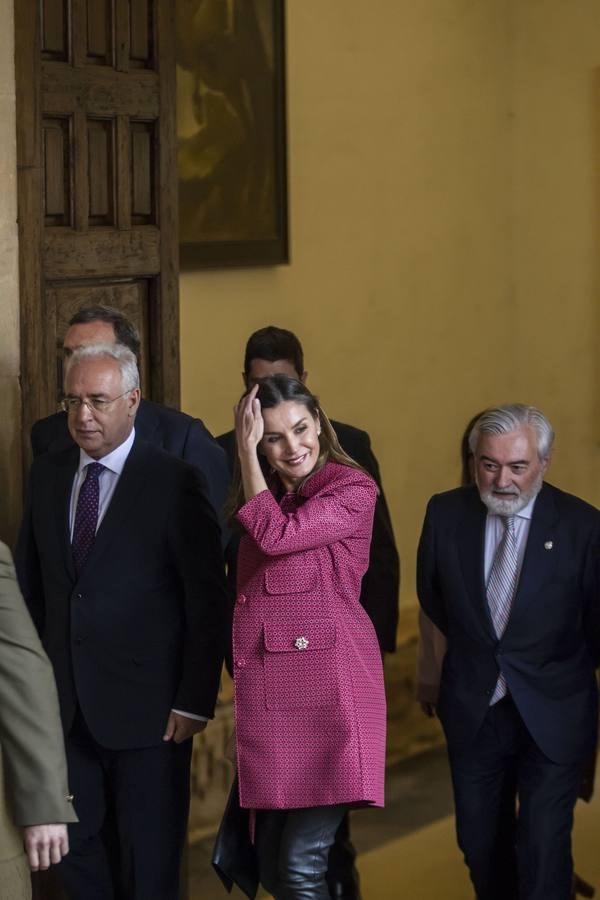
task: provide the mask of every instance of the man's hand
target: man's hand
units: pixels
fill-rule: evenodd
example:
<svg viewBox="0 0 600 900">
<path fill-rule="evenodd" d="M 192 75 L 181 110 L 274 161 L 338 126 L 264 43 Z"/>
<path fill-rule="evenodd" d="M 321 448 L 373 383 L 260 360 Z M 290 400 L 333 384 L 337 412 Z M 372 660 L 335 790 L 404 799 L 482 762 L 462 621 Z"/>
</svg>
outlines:
<svg viewBox="0 0 600 900">
<path fill-rule="evenodd" d="M 427 717 L 432 718 L 436 716 L 436 704 L 434 703 L 421 701 L 419 704 L 423 712 Z"/>
<path fill-rule="evenodd" d="M 198 720 L 172 711 L 169 715 L 163 739 L 166 742 L 172 740 L 178 744 L 192 737 L 193 735 L 202 731 L 206 728 L 207 722 L 202 720 Z"/>
<path fill-rule="evenodd" d="M 41 825 L 28 826 L 24 828 L 24 844 L 30 867 L 32 871 L 45 870 L 52 864 L 57 864 L 69 851 L 67 828 L 66 824 L 47 824 Z"/>
</svg>

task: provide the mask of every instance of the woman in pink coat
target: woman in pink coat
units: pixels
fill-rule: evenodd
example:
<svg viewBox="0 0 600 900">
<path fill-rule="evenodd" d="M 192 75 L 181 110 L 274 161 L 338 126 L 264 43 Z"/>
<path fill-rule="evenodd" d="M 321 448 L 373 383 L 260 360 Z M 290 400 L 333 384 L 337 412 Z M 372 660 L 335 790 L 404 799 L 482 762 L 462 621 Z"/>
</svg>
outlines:
<svg viewBox="0 0 600 900">
<path fill-rule="evenodd" d="M 377 486 L 342 450 L 330 423 L 305 385 L 282 374 L 261 380 L 236 408 L 236 434 L 241 474 L 236 518 L 244 531 L 239 550 L 237 595 L 233 631 L 237 758 L 240 805 L 256 811 L 256 841 L 261 883 L 278 900 L 329 900 L 325 877 L 328 855 L 339 823 L 348 807 L 384 804 L 385 702 L 381 656 L 373 626 L 359 602 L 361 579 L 367 567 Z"/>
</svg>

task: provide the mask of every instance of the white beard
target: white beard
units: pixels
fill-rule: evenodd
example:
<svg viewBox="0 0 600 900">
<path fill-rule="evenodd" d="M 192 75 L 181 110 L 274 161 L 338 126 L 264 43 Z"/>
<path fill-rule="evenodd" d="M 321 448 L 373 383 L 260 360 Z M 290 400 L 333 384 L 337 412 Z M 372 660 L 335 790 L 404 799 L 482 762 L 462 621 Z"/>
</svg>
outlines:
<svg viewBox="0 0 600 900">
<path fill-rule="evenodd" d="M 501 499 L 490 490 L 483 491 L 479 489 L 481 500 L 492 514 L 504 516 L 518 514 L 539 492 L 543 483 L 543 472 L 539 476 L 536 480 L 529 491 L 516 493 L 512 490 L 506 492 L 505 498 Z"/>
</svg>

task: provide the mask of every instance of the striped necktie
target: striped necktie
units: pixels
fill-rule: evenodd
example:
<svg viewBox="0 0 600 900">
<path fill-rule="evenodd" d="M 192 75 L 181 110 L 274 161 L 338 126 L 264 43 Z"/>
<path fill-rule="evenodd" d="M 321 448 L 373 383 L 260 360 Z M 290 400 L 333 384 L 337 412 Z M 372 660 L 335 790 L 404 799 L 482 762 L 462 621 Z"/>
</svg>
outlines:
<svg viewBox="0 0 600 900">
<path fill-rule="evenodd" d="M 519 567 L 515 520 L 515 516 L 502 516 L 504 531 L 496 552 L 487 584 L 487 600 L 493 625 L 498 639 L 502 637 L 507 625 L 517 584 Z M 500 673 L 490 702 L 491 706 L 506 695 L 508 690 L 504 675 Z"/>
</svg>

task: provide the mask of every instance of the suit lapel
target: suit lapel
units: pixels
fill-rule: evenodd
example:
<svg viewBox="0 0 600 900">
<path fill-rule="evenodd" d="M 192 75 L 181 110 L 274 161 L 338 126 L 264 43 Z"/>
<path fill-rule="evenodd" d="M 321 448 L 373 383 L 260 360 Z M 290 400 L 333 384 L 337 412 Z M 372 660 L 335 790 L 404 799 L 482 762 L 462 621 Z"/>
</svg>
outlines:
<svg viewBox="0 0 600 900">
<path fill-rule="evenodd" d="M 484 574 L 485 527 L 487 511 L 480 499 L 477 489 L 473 487 L 468 496 L 468 502 L 464 514 L 458 523 L 456 537 L 461 568 L 466 589 L 469 599 L 484 627 L 493 634 L 493 628 L 486 598 Z"/>
<path fill-rule="evenodd" d="M 557 556 L 554 550 L 557 539 L 557 525 L 559 518 L 550 487 L 544 484 L 536 500 L 531 521 L 523 563 L 511 614 L 507 627 L 507 631 L 516 613 L 534 592 L 539 592 L 540 584 L 547 580 L 554 566 Z"/>
<path fill-rule="evenodd" d="M 136 437 L 108 507 L 98 529 L 95 541 L 86 563 L 86 569 L 93 566 L 113 541 L 121 539 L 119 535 L 119 528 L 131 507 L 145 486 L 147 475 L 143 461 L 146 451 L 145 443 L 140 440 L 136 432 Z"/>
<path fill-rule="evenodd" d="M 56 531 L 62 556 L 70 578 L 75 582 L 76 576 L 71 546 L 69 521 L 70 515 L 70 505 L 71 495 L 79 458 L 79 449 L 73 446 L 65 455 L 58 466 L 55 484 L 55 490 L 54 509 L 56 517 Z"/>
</svg>

